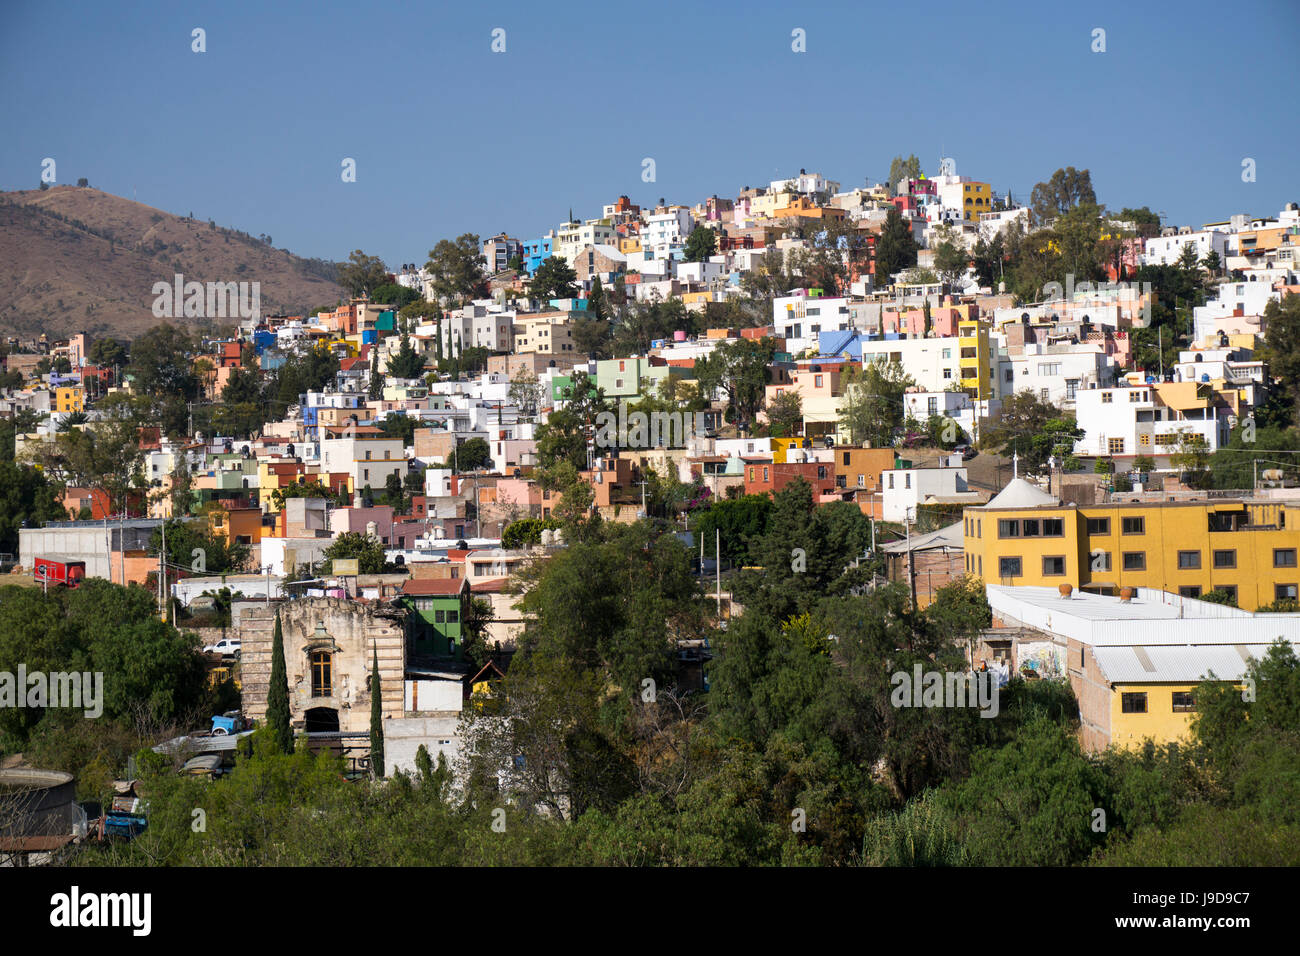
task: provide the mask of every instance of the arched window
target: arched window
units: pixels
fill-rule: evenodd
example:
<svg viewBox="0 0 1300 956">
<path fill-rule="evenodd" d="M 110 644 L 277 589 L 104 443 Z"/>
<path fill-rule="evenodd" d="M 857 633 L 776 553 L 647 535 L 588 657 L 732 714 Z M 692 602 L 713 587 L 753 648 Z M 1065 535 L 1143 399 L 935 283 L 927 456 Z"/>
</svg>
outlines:
<svg viewBox="0 0 1300 956">
<path fill-rule="evenodd" d="M 332 696 L 332 655 L 329 651 L 320 650 L 311 652 L 310 661 L 312 697 L 327 697 Z"/>
</svg>

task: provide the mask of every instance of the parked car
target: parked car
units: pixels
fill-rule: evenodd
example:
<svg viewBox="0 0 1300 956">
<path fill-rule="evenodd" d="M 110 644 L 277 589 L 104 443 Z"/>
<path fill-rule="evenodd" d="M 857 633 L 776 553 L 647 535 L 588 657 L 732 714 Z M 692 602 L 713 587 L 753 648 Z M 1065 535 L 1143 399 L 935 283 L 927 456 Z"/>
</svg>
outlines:
<svg viewBox="0 0 1300 956">
<path fill-rule="evenodd" d="M 208 645 L 203 648 L 203 653 L 208 654 L 219 655 L 224 658 L 229 657 L 238 657 L 241 649 L 241 640 L 232 638 L 224 638 L 214 644 Z"/>
</svg>

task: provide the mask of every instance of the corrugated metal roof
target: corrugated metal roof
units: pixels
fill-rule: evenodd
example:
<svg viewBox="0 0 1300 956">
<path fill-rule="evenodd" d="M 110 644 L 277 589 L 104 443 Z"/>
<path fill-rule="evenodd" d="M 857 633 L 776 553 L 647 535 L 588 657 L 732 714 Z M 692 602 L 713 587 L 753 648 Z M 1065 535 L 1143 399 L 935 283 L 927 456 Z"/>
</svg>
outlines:
<svg viewBox="0 0 1300 956">
<path fill-rule="evenodd" d="M 1196 682 L 1212 674 L 1220 680 L 1238 680 L 1246 674 L 1247 660 L 1261 658 L 1268 651 L 1268 644 L 1253 645 L 1127 646 L 1101 646 L 1092 648 L 1096 661 L 1106 679 L 1112 683 L 1173 682 Z"/>
</svg>

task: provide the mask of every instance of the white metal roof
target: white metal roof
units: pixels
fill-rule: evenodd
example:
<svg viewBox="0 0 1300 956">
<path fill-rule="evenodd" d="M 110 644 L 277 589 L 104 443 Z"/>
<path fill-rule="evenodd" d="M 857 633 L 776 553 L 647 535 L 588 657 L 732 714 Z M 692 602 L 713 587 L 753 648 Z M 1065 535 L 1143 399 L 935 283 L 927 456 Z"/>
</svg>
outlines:
<svg viewBox="0 0 1300 956">
<path fill-rule="evenodd" d="M 1118 597 L 1076 591 L 1068 598 L 1062 598 L 1056 589 L 1044 587 L 1012 587 L 986 583 L 986 595 L 995 616 L 1097 647 L 1136 645 L 1266 645 L 1280 637 L 1300 644 L 1300 614 L 1255 613 L 1179 596 L 1155 589 L 1139 588 L 1133 600 L 1125 602 Z"/>
<path fill-rule="evenodd" d="M 984 506 L 990 508 L 1024 508 L 1060 504 L 1059 499 L 1044 491 L 1022 478 L 1015 478 Z"/>
<path fill-rule="evenodd" d="M 1223 680 L 1238 680 L 1245 675 L 1249 661 L 1263 657 L 1268 648 L 1268 644 L 1220 644 L 1222 645 L 1096 647 L 1093 651 L 1097 664 L 1108 681 L 1112 683 L 1169 682 L 1196 683 L 1210 676 Z"/>
</svg>

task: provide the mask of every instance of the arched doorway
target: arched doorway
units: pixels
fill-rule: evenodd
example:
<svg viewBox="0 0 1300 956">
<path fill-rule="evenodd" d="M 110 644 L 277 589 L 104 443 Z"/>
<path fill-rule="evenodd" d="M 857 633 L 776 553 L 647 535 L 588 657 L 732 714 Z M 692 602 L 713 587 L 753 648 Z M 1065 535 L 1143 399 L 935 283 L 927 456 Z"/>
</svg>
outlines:
<svg viewBox="0 0 1300 956">
<path fill-rule="evenodd" d="M 319 707 L 308 709 L 305 713 L 305 729 L 306 733 L 336 732 L 340 730 L 338 711 L 334 708 Z"/>
</svg>

